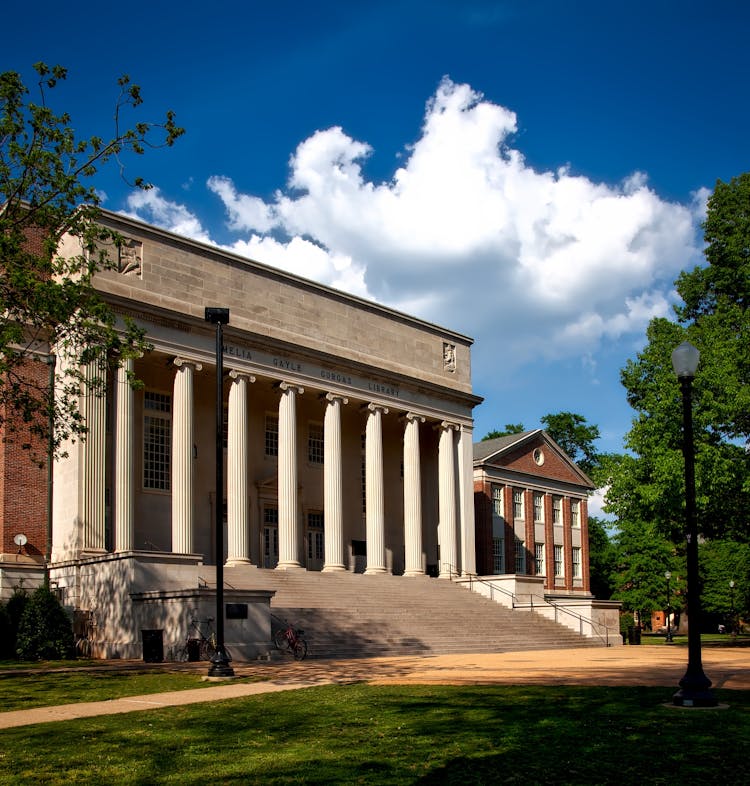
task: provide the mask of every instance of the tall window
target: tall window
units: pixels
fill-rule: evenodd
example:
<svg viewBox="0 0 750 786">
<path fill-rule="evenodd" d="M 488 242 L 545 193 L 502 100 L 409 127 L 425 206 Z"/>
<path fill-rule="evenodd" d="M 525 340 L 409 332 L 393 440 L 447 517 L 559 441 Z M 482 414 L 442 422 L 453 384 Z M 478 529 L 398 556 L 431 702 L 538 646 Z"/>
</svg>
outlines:
<svg viewBox="0 0 750 786">
<path fill-rule="evenodd" d="M 272 415 L 266 415 L 265 428 L 265 455 L 271 457 L 278 457 L 279 435 L 279 425 L 278 416 Z"/>
<path fill-rule="evenodd" d="M 143 489 L 170 491 L 171 433 L 171 396 L 150 391 L 144 391 L 144 443 L 143 466 Z"/>
<path fill-rule="evenodd" d="M 562 515 L 562 498 L 557 496 L 553 497 L 553 524 L 563 524 Z"/>
<path fill-rule="evenodd" d="M 573 578 L 581 578 L 581 551 L 580 547 L 573 547 L 572 552 L 572 562 Z"/>
<path fill-rule="evenodd" d="M 505 560 L 505 554 L 504 537 L 495 536 L 493 539 L 493 575 L 505 574 L 505 568 L 504 564 Z"/>
<path fill-rule="evenodd" d="M 544 543 L 535 543 L 535 550 L 536 572 L 537 575 L 546 575 L 545 566 L 545 552 Z"/>
<path fill-rule="evenodd" d="M 524 519 L 524 512 L 523 491 L 518 489 L 513 489 L 513 501 L 514 519 Z"/>
<path fill-rule="evenodd" d="M 492 489 L 492 495 L 493 515 L 498 518 L 503 518 L 504 515 L 503 506 L 502 487 L 493 484 Z"/>
<path fill-rule="evenodd" d="M 526 553 L 524 541 L 517 537 L 515 539 L 515 574 L 526 574 Z"/>
<path fill-rule="evenodd" d="M 307 559 L 319 561 L 324 559 L 324 521 L 322 512 L 309 512 L 307 519 Z"/>
<path fill-rule="evenodd" d="M 580 528 L 581 524 L 580 517 L 580 500 L 571 500 L 571 523 L 572 527 L 576 528 Z"/>
<path fill-rule="evenodd" d="M 561 577 L 564 575 L 563 556 L 563 549 L 562 545 L 554 545 L 554 569 L 556 577 Z"/>
<path fill-rule="evenodd" d="M 543 503 L 543 494 L 535 492 L 533 496 L 534 514 L 534 522 L 544 522 Z"/>
<path fill-rule="evenodd" d="M 308 459 L 310 463 L 319 464 L 323 464 L 324 460 L 324 431 L 322 425 L 311 423 L 308 427 Z"/>
</svg>

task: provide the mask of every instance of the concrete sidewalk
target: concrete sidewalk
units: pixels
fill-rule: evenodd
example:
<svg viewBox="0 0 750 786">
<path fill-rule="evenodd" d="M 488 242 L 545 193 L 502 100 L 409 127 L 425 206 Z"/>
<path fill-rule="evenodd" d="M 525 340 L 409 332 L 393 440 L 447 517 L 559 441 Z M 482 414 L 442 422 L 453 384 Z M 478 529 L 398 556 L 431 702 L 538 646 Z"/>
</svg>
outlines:
<svg viewBox="0 0 750 786">
<path fill-rule="evenodd" d="M 365 682 L 378 685 L 419 684 L 481 685 L 485 684 L 586 685 L 620 686 L 627 685 L 663 686 L 676 689 L 687 665 L 687 648 L 665 645 L 513 652 L 490 654 L 472 654 L 423 657 L 399 657 L 330 661 L 279 662 L 235 665 L 236 677 L 252 677 L 261 681 L 250 683 L 222 681 L 214 686 L 104 701 L 36 708 L 0 713 L 0 729 L 12 727 L 222 700 L 320 685 Z M 704 648 L 702 655 L 704 670 L 715 688 L 750 690 L 750 649 Z M 198 673 L 207 673 L 207 663 L 184 665 Z M 167 664 L 162 668 L 181 668 L 175 664 Z"/>
</svg>

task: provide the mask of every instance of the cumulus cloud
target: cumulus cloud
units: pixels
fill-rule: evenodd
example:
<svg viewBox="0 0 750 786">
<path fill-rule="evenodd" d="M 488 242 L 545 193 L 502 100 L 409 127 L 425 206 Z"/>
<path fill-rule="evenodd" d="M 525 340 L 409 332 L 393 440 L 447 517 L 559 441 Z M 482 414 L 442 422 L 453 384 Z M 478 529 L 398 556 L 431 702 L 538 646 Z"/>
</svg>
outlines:
<svg viewBox="0 0 750 786">
<path fill-rule="evenodd" d="M 225 205 L 228 229 L 239 236 L 231 246 L 234 251 L 481 338 L 476 366 L 501 355 L 506 370 L 535 358 L 589 357 L 604 342 L 643 332 L 651 317 L 668 315 L 675 296 L 671 286 L 678 271 L 698 260 L 696 228 L 705 207 L 706 193 L 699 193 L 689 206 L 667 202 L 650 189 L 646 175 L 636 172 L 619 184 L 596 183 L 565 168 L 539 172 L 527 164 L 515 141 L 517 122 L 514 112 L 491 102 L 469 86 L 445 78 L 427 104 L 420 136 L 399 158 L 401 165 L 387 182 L 373 182 L 364 175 L 363 164 L 377 151 L 336 127 L 318 131 L 302 142 L 291 157 L 288 183 L 268 201 L 238 191 L 230 176 L 213 176 L 206 185 Z M 152 221 L 200 239 L 209 237 L 197 220 L 182 206 L 161 204 L 159 192 L 146 192 L 131 209 Z"/>
</svg>

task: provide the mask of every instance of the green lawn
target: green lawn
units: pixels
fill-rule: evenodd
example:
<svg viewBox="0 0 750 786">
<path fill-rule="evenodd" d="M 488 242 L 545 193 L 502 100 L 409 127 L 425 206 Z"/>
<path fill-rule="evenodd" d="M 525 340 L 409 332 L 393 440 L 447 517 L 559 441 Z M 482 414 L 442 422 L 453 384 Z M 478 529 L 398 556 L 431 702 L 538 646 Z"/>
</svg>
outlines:
<svg viewBox="0 0 750 786">
<path fill-rule="evenodd" d="M 750 635 L 744 634 L 738 635 L 734 640 L 730 634 L 701 634 L 701 640 L 702 646 L 714 647 L 719 646 L 725 646 L 729 647 L 736 646 L 747 647 L 750 643 Z M 647 633 L 641 635 L 641 643 L 645 645 L 660 644 L 664 645 L 666 637 L 665 634 L 653 634 Z M 688 635 L 673 635 L 673 643 L 676 645 L 682 645 L 687 646 L 688 642 Z"/>
<path fill-rule="evenodd" d="M 21 674 L 0 670 L 0 711 L 7 711 L 60 704 L 106 700 L 129 696 L 203 687 L 213 684 L 200 679 L 202 675 L 191 672 L 176 673 L 160 672 L 125 672 L 111 673 L 100 671 L 89 671 L 83 668 L 57 673 Z"/>
<path fill-rule="evenodd" d="M 502 784 L 698 784 L 747 781 L 750 756 L 750 692 L 718 690 L 720 700 L 729 704 L 729 709 L 689 710 L 666 707 L 673 688 L 376 686 L 358 685 L 322 687 L 213 703 L 50 724 L 0 731 L 0 784 L 238 784 Z"/>
</svg>

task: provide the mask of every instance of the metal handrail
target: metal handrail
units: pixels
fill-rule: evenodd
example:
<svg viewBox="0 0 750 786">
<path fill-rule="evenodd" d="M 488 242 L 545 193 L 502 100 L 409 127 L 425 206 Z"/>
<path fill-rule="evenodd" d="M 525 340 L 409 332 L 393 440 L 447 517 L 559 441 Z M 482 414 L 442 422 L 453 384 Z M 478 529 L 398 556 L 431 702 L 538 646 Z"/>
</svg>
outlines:
<svg viewBox="0 0 750 786">
<path fill-rule="evenodd" d="M 591 626 L 592 634 L 604 642 L 605 646 L 609 647 L 609 626 L 603 624 L 571 610 L 548 598 L 530 593 L 528 607 L 534 610 L 534 596 L 541 600 L 541 605 L 553 608 L 555 613 L 554 621 L 559 624 L 558 617 L 559 612 L 567 614 L 578 620 L 578 634 L 583 637 L 583 626 L 585 622 Z M 470 591 L 474 581 L 490 587 L 490 599 L 495 600 L 492 594 L 495 589 L 511 598 L 511 608 L 515 609 L 527 605 L 520 602 L 517 595 L 502 587 L 497 586 L 492 582 L 468 571 L 462 573 L 449 563 L 445 563 L 448 569 L 449 579 L 453 582 L 453 576 L 468 578 Z"/>
</svg>

